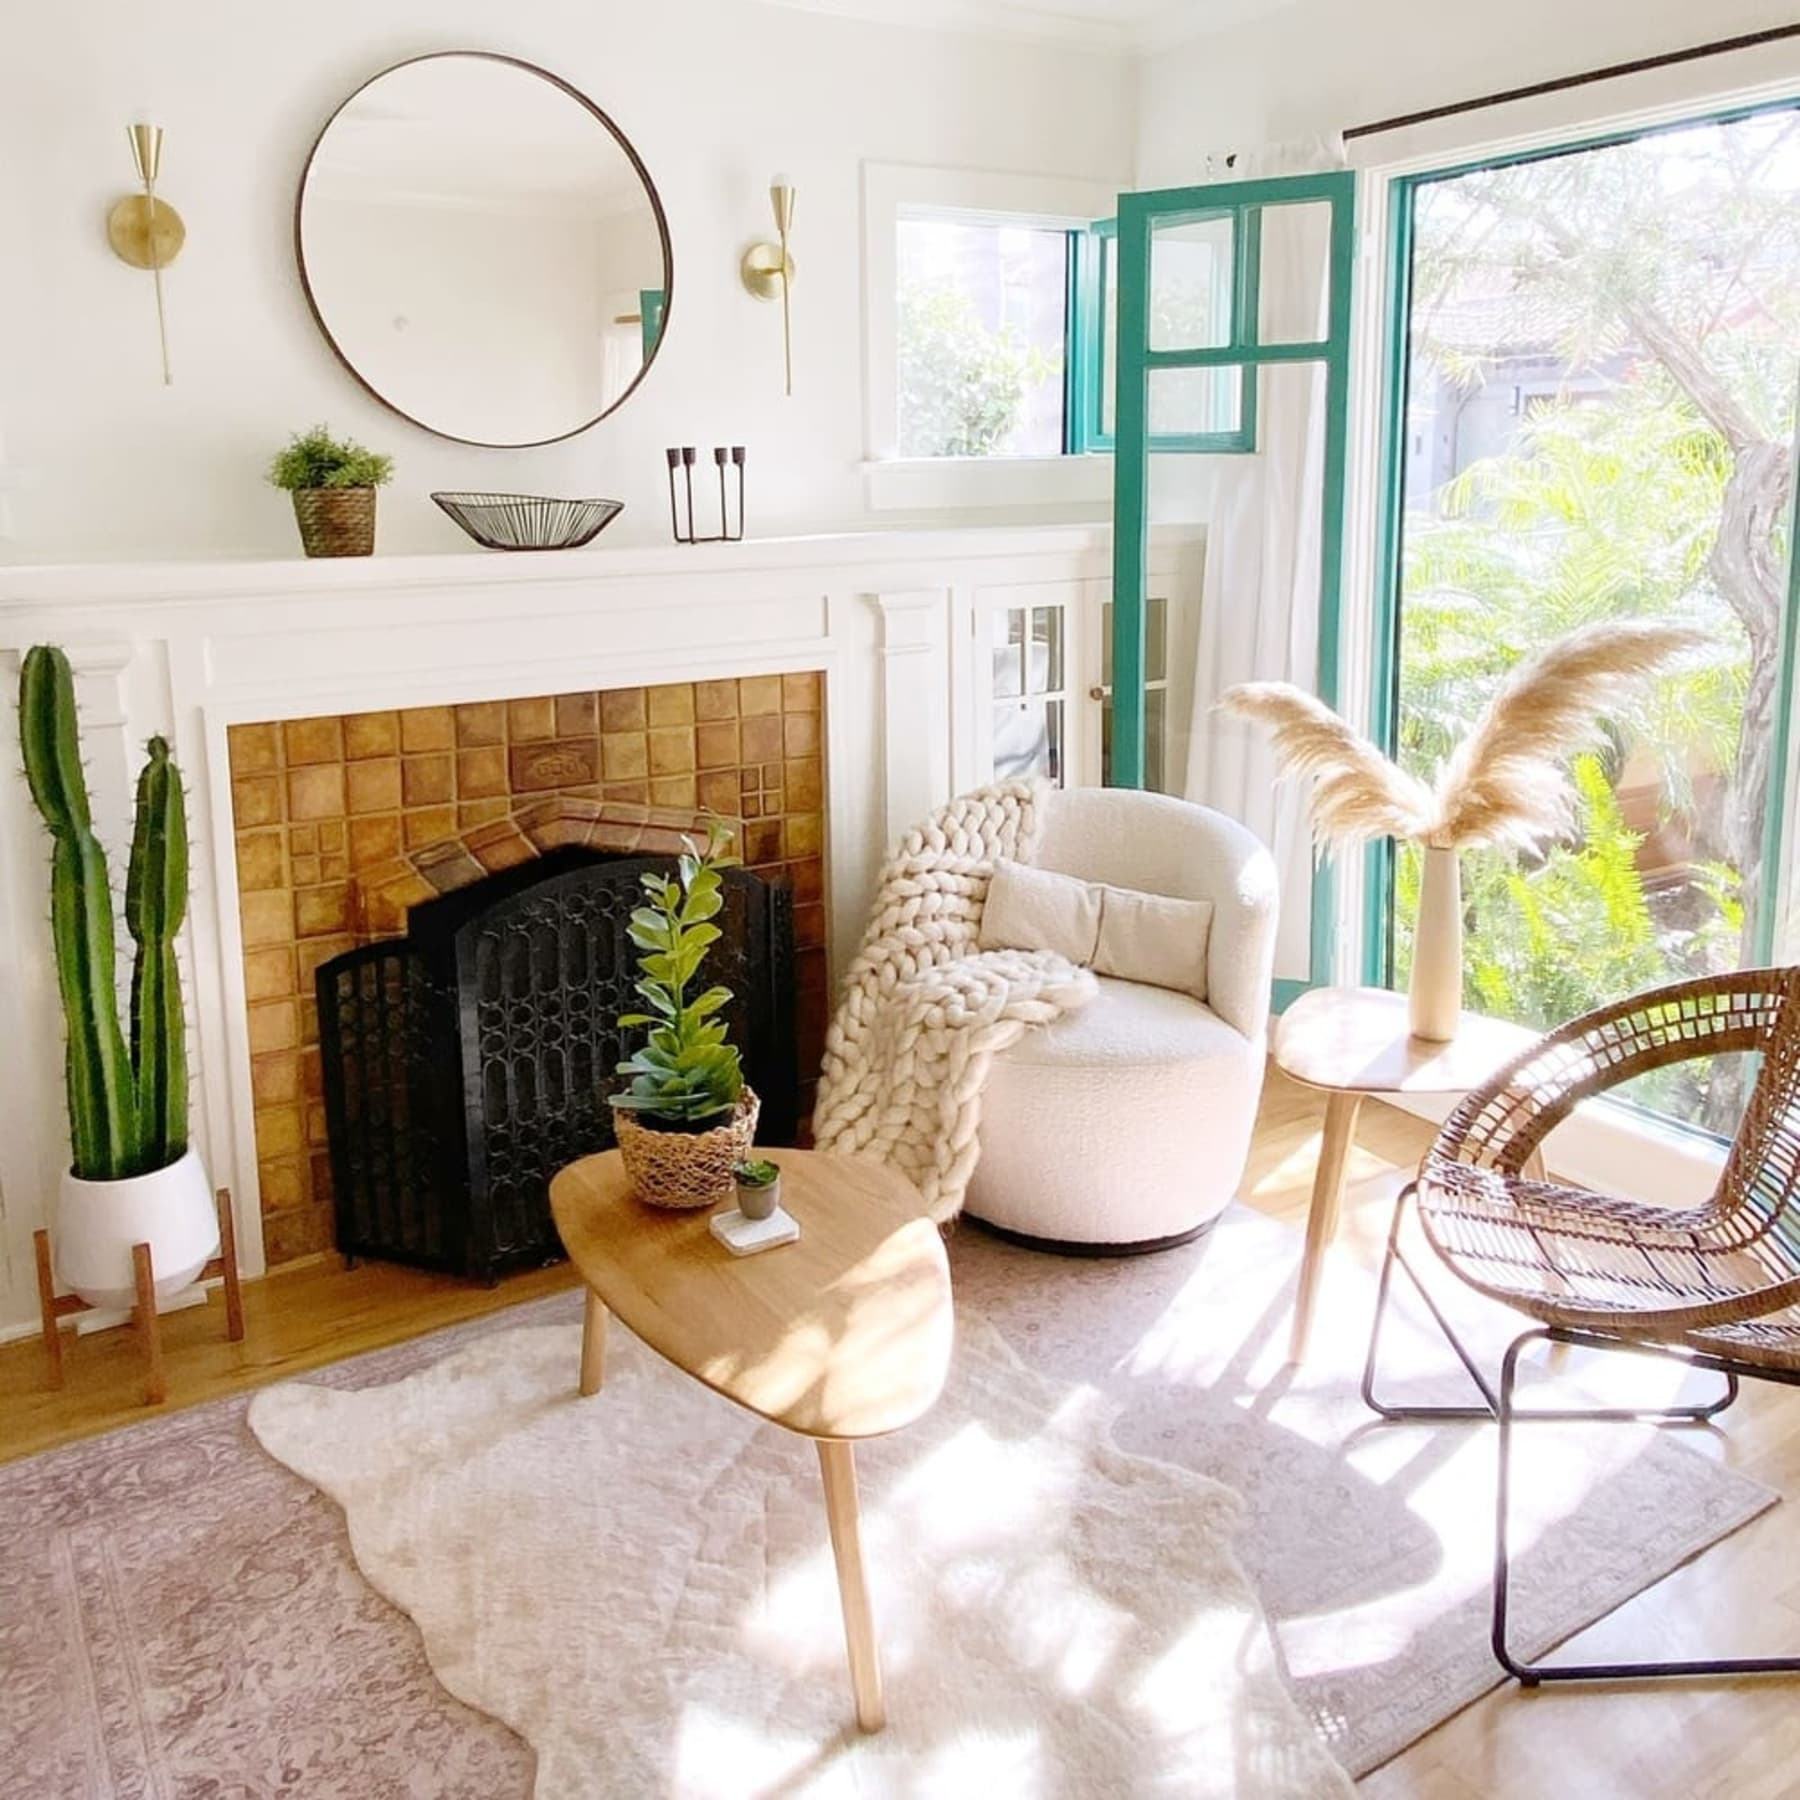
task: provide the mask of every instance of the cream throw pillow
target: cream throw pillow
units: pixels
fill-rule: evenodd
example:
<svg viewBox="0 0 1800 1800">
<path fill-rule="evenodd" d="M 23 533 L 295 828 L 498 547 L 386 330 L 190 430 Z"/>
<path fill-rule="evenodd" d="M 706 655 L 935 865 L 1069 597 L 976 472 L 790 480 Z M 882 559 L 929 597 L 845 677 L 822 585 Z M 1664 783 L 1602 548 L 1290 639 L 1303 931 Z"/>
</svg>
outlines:
<svg viewBox="0 0 1800 1800">
<path fill-rule="evenodd" d="M 1207 969 L 1213 904 L 1182 900 L 1113 887 L 1003 860 L 996 863 L 983 910 L 978 943 L 982 949 L 1048 950 L 1104 975 L 1184 992 L 1203 1002 L 1208 995 Z"/>
<path fill-rule="evenodd" d="M 1101 926 L 1102 898 L 1099 888 L 1074 878 L 1004 860 L 997 860 L 983 909 L 978 942 L 982 950 L 1013 949 L 1052 951 L 1081 966 L 1093 965 Z"/>
<path fill-rule="evenodd" d="M 1102 889 L 1102 916 L 1093 968 L 1102 975 L 1173 989 L 1205 1002 L 1208 994 L 1208 955 L 1214 908 L 1211 902 L 1182 900 L 1107 886 Z"/>
</svg>

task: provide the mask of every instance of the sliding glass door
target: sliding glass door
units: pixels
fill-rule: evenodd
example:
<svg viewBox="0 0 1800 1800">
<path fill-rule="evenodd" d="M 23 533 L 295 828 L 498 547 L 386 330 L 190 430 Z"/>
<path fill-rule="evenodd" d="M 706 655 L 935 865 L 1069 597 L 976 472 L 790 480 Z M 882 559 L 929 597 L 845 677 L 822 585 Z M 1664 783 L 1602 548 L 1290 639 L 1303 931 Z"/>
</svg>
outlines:
<svg viewBox="0 0 1800 1800">
<path fill-rule="evenodd" d="M 1426 776 L 1464 734 L 1511 666 L 1560 635 L 1596 619 L 1655 616 L 1693 622 L 1707 643 L 1607 727 L 1604 746 L 1575 764 L 1579 827 L 1532 859 L 1478 851 L 1465 857 L 1468 1006 L 1539 1027 L 1655 983 L 1765 961 L 1774 946 L 1792 683 L 1794 451 L 1800 372 L 1800 110 L 1786 107 L 1405 182 L 1398 193 L 1404 330 L 1395 343 L 1405 399 L 1393 452 L 1395 601 L 1390 640 L 1394 732 L 1405 764 Z M 1728 1127 L 1741 1087 L 1702 1069 L 1657 1076 L 1639 1100 L 1688 1123 Z M 1406 982 L 1418 888 L 1417 860 L 1402 852 L 1387 884 L 1388 952 L 1394 982 Z"/>
</svg>

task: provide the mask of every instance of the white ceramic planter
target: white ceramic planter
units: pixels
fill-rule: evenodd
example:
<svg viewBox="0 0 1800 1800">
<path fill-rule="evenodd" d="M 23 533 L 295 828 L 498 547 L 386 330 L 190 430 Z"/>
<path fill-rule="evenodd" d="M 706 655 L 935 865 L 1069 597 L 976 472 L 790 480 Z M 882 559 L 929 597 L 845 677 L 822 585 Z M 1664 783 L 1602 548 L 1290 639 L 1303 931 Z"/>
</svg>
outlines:
<svg viewBox="0 0 1800 1800">
<path fill-rule="evenodd" d="M 95 1308 L 129 1308 L 136 1302 L 132 1250 L 140 1241 L 150 1244 L 158 1298 L 166 1298 L 189 1286 L 220 1247 L 216 1202 L 199 1154 L 191 1148 L 179 1161 L 152 1174 L 112 1181 L 86 1181 L 67 1173 L 63 1178 L 54 1235 L 56 1269 L 64 1284 Z"/>
<path fill-rule="evenodd" d="M 1416 922 L 1409 1004 L 1411 1035 L 1428 1041 L 1449 1042 L 1455 1037 L 1460 1019 L 1463 970 L 1463 926 L 1459 859 L 1456 850 L 1425 847 L 1419 913 Z"/>
</svg>

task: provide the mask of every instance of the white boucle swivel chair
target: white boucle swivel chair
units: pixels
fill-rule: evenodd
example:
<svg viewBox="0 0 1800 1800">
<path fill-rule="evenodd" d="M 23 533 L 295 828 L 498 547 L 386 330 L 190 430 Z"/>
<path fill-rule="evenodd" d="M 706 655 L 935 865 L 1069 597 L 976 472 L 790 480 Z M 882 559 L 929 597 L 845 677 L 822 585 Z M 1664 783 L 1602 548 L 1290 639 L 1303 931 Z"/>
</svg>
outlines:
<svg viewBox="0 0 1800 1800">
<path fill-rule="evenodd" d="M 1273 859 L 1251 832 L 1219 813 L 1170 797 L 1127 790 L 1083 789 L 1050 795 L 1034 859 L 1036 866 L 1087 881 L 1213 905 L 1205 1002 L 1172 989 L 1101 977 L 1096 1001 L 1044 1029 L 1031 1032 L 995 1059 L 982 1099 L 979 1160 L 966 1197 L 965 1213 L 1003 1233 L 1042 1247 L 1083 1254 L 1128 1254 L 1169 1247 L 1203 1232 L 1235 1195 L 1244 1171 L 1264 1074 L 1277 910 L 1277 885 Z"/>
</svg>

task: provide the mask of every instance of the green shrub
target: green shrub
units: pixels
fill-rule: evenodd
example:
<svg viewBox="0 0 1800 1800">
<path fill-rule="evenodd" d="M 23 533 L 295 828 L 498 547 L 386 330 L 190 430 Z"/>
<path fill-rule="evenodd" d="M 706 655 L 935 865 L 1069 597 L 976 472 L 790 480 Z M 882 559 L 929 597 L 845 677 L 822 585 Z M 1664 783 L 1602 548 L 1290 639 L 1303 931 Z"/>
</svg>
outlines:
<svg viewBox="0 0 1800 1800">
<path fill-rule="evenodd" d="M 333 439 L 326 425 L 316 425 L 306 432 L 296 433 L 271 462 L 267 475 L 271 485 L 284 490 L 368 488 L 385 485 L 393 475 L 392 457 L 370 450 L 350 440 Z"/>
</svg>

